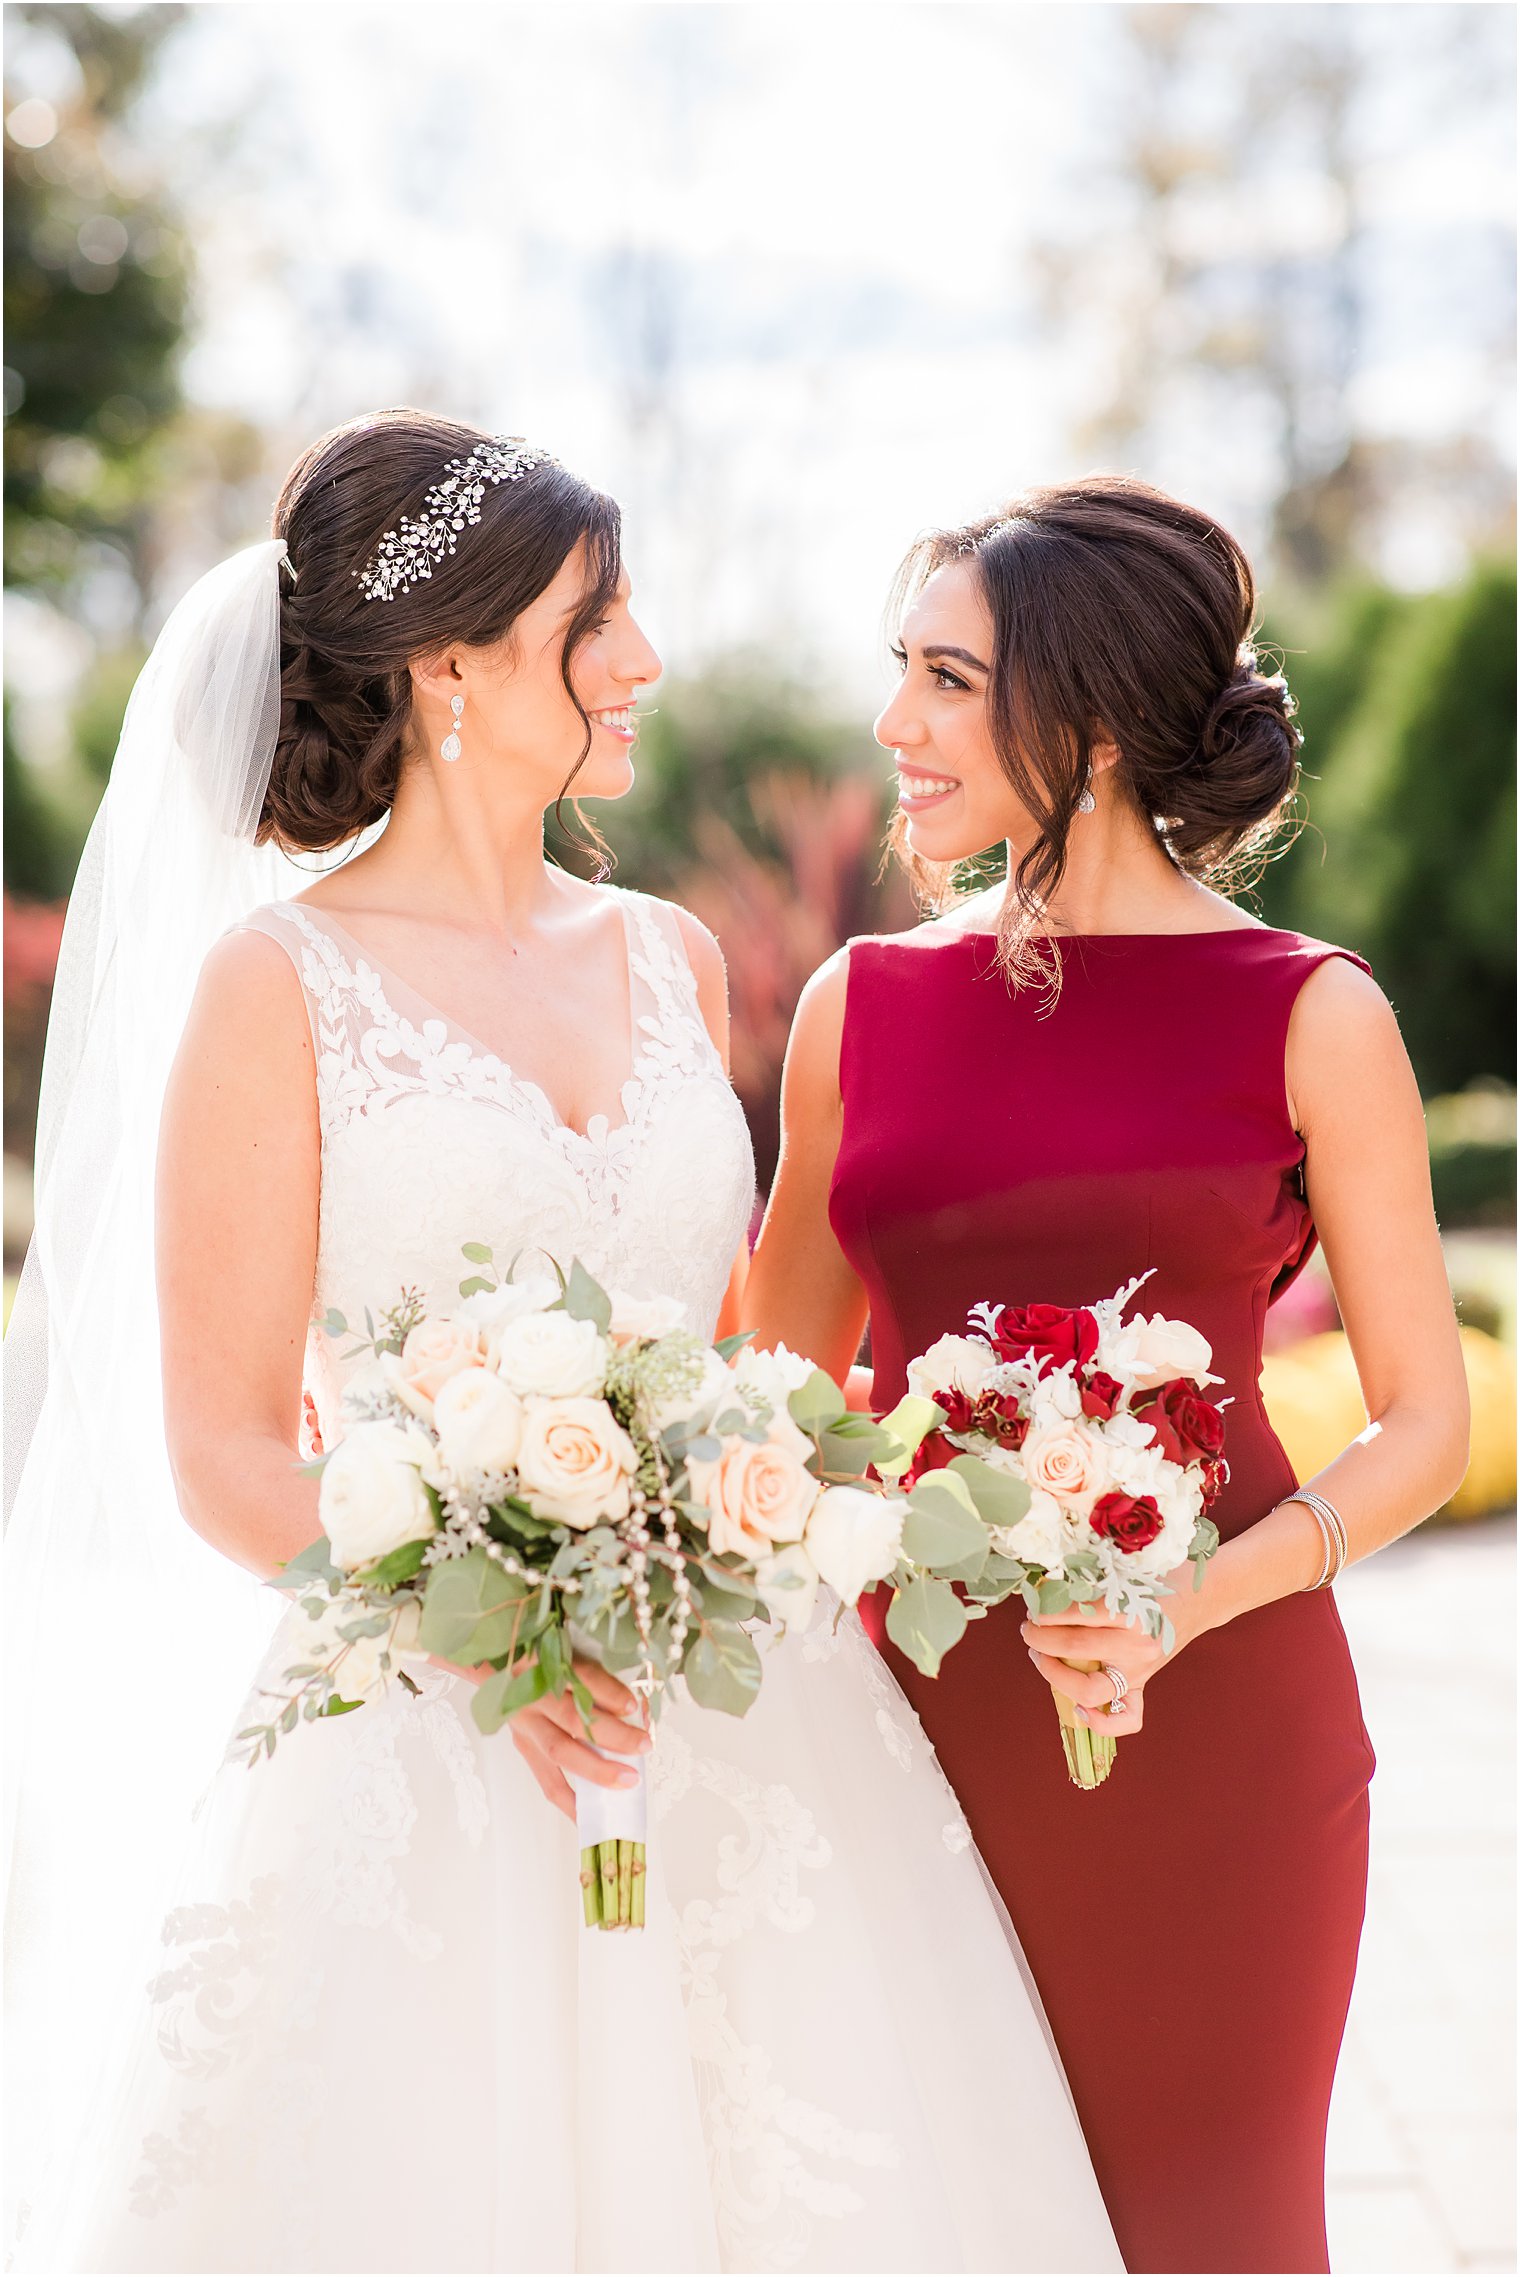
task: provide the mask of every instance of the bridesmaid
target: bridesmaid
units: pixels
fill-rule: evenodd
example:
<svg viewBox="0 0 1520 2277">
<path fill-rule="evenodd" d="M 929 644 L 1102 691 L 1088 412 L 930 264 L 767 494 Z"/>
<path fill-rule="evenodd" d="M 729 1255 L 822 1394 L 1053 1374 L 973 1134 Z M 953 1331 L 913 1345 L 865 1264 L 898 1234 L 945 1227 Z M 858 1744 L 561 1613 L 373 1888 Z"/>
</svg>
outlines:
<svg viewBox="0 0 1520 2277">
<path fill-rule="evenodd" d="M 884 1647 L 960 1797 L 1038 1981 L 1127 2266 L 1134 2271 L 1325 2271 L 1324 2129 L 1364 1916 L 1371 1753 L 1329 1579 L 1416 1524 L 1454 1490 L 1466 1463 L 1466 1385 L 1431 1199 L 1421 1104 L 1391 1010 L 1359 958 L 1261 924 L 1218 892 L 1264 853 L 1298 779 L 1291 698 L 1252 653 L 1253 575 L 1237 543 L 1206 515 L 1131 481 L 1094 480 L 1028 494 L 994 517 L 920 541 L 898 584 L 901 684 L 875 728 L 899 766 L 895 845 L 937 916 L 908 934 L 854 942 L 817 973 L 799 1005 L 785 1075 L 781 1166 L 749 1280 L 747 1319 L 763 1345 L 783 1340 L 843 1376 L 870 1315 L 874 1408 L 897 1402 L 908 1361 L 985 1299 L 1077 1306 L 1150 1269 L 1139 1307 L 1192 1321 L 1210 1340 L 1227 1397 L 1229 1484 L 1213 1511 L 1225 1541 L 1197 1594 L 1181 1570 L 1171 1654 L 1132 1629 L 1078 1616 L 1031 1622 L 1015 1600 L 974 1625 L 932 1683 Z M 1371 1423 L 1301 1494 L 1258 1391 L 1264 1314 L 1313 1250 L 1317 1231 L 1331 1264 Z M 1068 1784 L 1049 1687 L 1057 1684 L 1125 1742 L 1109 1783 L 1087 1793 Z M 1008 884 L 958 896 L 955 867 L 1005 840 Z M 1129 1684 L 1076 1673 L 1064 1659 L 1107 1663 Z"/>
</svg>

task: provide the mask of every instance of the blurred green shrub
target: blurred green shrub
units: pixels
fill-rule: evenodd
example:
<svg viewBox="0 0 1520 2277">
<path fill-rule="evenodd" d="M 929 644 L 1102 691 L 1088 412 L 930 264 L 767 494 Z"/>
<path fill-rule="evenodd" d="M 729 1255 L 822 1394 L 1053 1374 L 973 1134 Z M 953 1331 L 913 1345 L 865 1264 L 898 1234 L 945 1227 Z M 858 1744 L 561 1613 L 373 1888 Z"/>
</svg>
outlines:
<svg viewBox="0 0 1520 2277">
<path fill-rule="evenodd" d="M 1367 586 L 1343 592 L 1289 631 L 1272 626 L 1271 637 L 1286 650 L 1303 726 L 1308 828 L 1262 883 L 1261 905 L 1270 920 L 1336 940 L 1366 954 L 1397 1010 L 1424 1093 L 1457 1092 L 1482 1076 L 1515 1082 L 1515 572 L 1513 562 L 1478 564 L 1460 586 L 1444 593 L 1410 597 Z"/>
<path fill-rule="evenodd" d="M 1505 1225 L 1514 1223 L 1516 1196 L 1516 1098 L 1514 1092 L 1490 1085 L 1479 1085 L 1463 1093 L 1429 1100 L 1426 1113 L 1436 1210 L 1443 1226 Z"/>
</svg>

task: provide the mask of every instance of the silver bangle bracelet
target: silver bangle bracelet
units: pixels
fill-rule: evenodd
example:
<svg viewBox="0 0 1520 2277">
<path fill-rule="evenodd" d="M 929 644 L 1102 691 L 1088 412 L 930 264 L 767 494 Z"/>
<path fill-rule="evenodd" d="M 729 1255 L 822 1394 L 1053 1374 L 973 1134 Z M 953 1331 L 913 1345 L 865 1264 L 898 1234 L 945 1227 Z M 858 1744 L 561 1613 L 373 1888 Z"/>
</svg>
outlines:
<svg viewBox="0 0 1520 2277">
<path fill-rule="evenodd" d="M 1334 1553 L 1334 1547 L 1328 1526 L 1318 1510 L 1304 1501 L 1303 1506 L 1308 1510 L 1319 1530 L 1323 1554 L 1321 1568 L 1315 1580 L 1306 1586 L 1306 1593 L 1312 1593 L 1325 1587 L 1330 1575 Z M 1302 1501 L 1302 1496 L 1289 1498 Z"/>
<path fill-rule="evenodd" d="M 1314 1515 L 1326 1540 L 1326 1566 L 1312 1588 L 1319 1589 L 1331 1586 L 1344 1568 L 1349 1556 L 1349 1540 L 1343 1519 L 1334 1504 L 1316 1491 L 1300 1488 L 1290 1499 L 1297 1499 Z"/>
</svg>

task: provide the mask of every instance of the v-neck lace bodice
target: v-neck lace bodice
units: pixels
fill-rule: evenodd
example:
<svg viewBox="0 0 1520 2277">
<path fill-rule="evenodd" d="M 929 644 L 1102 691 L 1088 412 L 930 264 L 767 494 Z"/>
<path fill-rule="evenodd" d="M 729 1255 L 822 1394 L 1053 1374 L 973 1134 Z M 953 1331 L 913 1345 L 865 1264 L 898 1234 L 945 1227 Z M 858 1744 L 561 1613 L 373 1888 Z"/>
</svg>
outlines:
<svg viewBox="0 0 1520 2277">
<path fill-rule="evenodd" d="M 609 887 L 619 895 L 628 933 L 632 1060 L 621 1094 L 621 1121 L 598 1113 L 582 1132 L 563 1121 L 544 1092 L 385 968 L 323 912 L 292 901 L 255 910 L 243 923 L 279 941 L 300 974 L 312 1027 L 322 1152 L 318 1259 L 306 1374 L 324 1430 L 334 1428 L 342 1365 L 321 1323 L 331 1309 L 354 1322 L 392 1302 L 403 1287 L 419 1289 L 431 1308 L 447 1309 L 470 1268 L 461 1255 L 464 1242 L 485 1242 L 505 1269 L 519 1252 L 543 1249 L 564 1262 L 577 1255 L 600 1277 L 634 1294 L 676 1296 L 699 1332 L 709 1332 L 753 1204 L 754 1166 L 747 1128 L 701 1014 L 694 979 L 672 911 L 649 897 Z"/>
</svg>

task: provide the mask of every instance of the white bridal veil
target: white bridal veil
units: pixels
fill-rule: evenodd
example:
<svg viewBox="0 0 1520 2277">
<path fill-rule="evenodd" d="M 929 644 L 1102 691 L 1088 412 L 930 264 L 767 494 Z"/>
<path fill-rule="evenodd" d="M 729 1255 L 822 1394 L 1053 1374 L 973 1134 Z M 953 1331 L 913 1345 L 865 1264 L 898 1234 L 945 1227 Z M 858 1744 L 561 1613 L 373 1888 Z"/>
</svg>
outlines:
<svg viewBox="0 0 1520 2277">
<path fill-rule="evenodd" d="M 188 1822 L 281 1602 L 200 1541 L 178 1513 L 163 1440 L 152 1231 L 155 1148 L 163 1093 L 202 961 L 214 940 L 250 908 L 309 882 L 281 853 L 253 845 L 279 724 L 279 585 L 286 547 L 274 540 L 248 548 L 203 577 L 173 611 L 131 695 L 108 789 L 88 841 L 66 919 L 49 1027 L 38 1124 L 36 1226 L 6 1343 L 5 1754 L 9 2163 L 13 2187 L 24 2194 L 39 2155 L 67 2128 L 110 2049 L 113 2015 L 140 1993 Z"/>
</svg>

